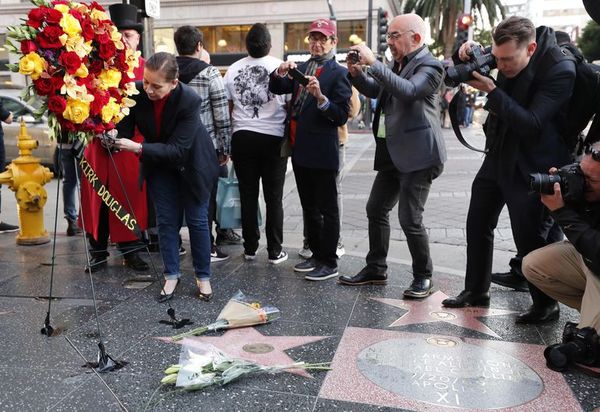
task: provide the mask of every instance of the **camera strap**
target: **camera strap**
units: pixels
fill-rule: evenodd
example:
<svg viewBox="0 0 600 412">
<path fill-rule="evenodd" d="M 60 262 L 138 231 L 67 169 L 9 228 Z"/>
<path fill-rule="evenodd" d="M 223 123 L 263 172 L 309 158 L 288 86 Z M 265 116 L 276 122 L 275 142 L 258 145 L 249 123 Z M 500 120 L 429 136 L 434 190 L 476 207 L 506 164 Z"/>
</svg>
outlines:
<svg viewBox="0 0 600 412">
<path fill-rule="evenodd" d="M 461 132 L 459 123 L 458 118 L 458 93 L 455 93 L 449 105 L 449 109 L 448 109 L 450 117 L 452 127 L 457 138 L 460 143 L 464 146 L 471 150 L 482 153 L 487 153 L 487 149 L 480 149 L 476 148 L 468 143 L 464 138 Z"/>
</svg>

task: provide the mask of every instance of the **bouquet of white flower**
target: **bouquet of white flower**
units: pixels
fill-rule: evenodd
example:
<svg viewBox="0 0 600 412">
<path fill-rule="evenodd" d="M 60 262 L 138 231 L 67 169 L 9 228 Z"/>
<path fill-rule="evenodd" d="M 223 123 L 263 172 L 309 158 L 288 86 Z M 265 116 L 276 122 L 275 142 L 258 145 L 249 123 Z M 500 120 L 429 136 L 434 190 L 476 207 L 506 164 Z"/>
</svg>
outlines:
<svg viewBox="0 0 600 412">
<path fill-rule="evenodd" d="M 189 344 L 184 342 L 178 364 L 170 366 L 164 371 L 165 375 L 160 382 L 165 385 L 172 385 L 188 390 L 197 390 L 214 385 L 224 385 L 245 376 L 263 373 L 273 374 L 292 369 L 317 370 L 330 370 L 330 363 L 313 363 L 297 362 L 292 364 L 267 366 L 240 359 L 233 358 L 212 345 L 207 343 L 194 341 Z"/>
</svg>

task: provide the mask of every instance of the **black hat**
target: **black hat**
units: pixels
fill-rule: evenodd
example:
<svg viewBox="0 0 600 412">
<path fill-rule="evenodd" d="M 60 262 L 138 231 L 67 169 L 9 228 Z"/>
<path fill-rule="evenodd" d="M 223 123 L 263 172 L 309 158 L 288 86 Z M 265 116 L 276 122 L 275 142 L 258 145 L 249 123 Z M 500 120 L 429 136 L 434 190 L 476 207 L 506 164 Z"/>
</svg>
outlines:
<svg viewBox="0 0 600 412">
<path fill-rule="evenodd" d="M 143 31 L 143 24 L 138 22 L 138 9 L 136 6 L 129 4 L 111 4 L 109 8 L 111 19 L 117 28 L 119 30 L 123 30 L 132 29 L 137 31 L 140 35 Z"/>
<path fill-rule="evenodd" d="M 587 12 L 590 16 L 596 23 L 600 24 L 600 2 L 597 0 L 583 0 L 584 6 Z"/>
</svg>

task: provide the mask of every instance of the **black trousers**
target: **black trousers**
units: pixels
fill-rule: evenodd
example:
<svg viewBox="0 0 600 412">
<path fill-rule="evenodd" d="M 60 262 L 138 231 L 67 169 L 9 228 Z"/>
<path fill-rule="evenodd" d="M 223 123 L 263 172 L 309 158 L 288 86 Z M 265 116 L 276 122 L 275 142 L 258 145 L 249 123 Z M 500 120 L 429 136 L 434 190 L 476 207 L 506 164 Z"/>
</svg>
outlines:
<svg viewBox="0 0 600 412">
<path fill-rule="evenodd" d="M 278 256 L 282 249 L 283 235 L 283 209 L 282 200 L 287 162 L 287 158 L 282 158 L 280 154 L 281 137 L 259 133 L 247 130 L 238 130 L 232 136 L 232 157 L 235 170 L 239 183 L 241 205 L 242 231 L 245 253 L 254 254 L 258 248 L 260 236 L 257 217 L 258 209 L 259 184 L 262 179 L 263 193 L 266 206 L 266 213 L 265 232 L 267 240 L 267 249 L 270 259 Z"/>
<path fill-rule="evenodd" d="M 92 235 L 88 232 L 87 236 L 90 247 L 90 253 L 91 257 L 104 258 L 109 256 L 108 248 L 109 230 L 108 214 L 109 212 L 108 208 L 103 201 L 100 208 L 100 214 L 98 224 L 98 239 L 94 239 Z M 142 248 L 143 244 L 140 240 L 135 241 L 119 242 L 117 244 L 117 249 L 127 258 L 130 253 L 135 253 L 135 250 Z"/>
<path fill-rule="evenodd" d="M 465 289 L 478 293 L 488 291 L 491 283 L 491 275 L 494 234 L 500 213 L 505 205 L 508 209 L 514 241 L 519 252 L 523 256 L 532 251 L 549 244 L 548 235 L 553 222 L 548 211 L 541 202 L 538 194 L 529 193 L 528 183 L 518 170 L 500 172 L 493 157 L 488 156 L 484 161 L 472 184 L 472 190 L 467 219 L 467 259 Z M 556 301 L 546 295 L 529 282 L 530 293 L 535 306 L 547 306 Z"/>
<path fill-rule="evenodd" d="M 396 170 L 378 172 L 373 183 L 366 209 L 368 218 L 369 250 L 366 259 L 368 270 L 374 274 L 384 274 L 387 270 L 387 256 L 389 248 L 390 230 L 389 213 L 398 203 L 398 216 L 401 227 L 406 236 L 408 246 L 412 259 L 412 271 L 415 278 L 431 277 L 433 268 L 430 252 L 428 235 L 422 221 L 422 216 L 432 182 L 443 170 L 442 164 L 429 168 L 408 173 L 402 173 Z"/>
<path fill-rule="evenodd" d="M 214 221 L 215 224 L 215 230 L 219 230 L 219 224 L 216 219 L 216 196 L 218 185 L 216 182 L 212 189 L 208 205 L 208 218 L 209 230 L 211 245 L 215 245 L 215 238 L 213 234 L 212 225 Z M 219 177 L 228 177 L 228 169 L 226 164 L 224 165 L 219 165 Z"/>
<path fill-rule="evenodd" d="M 298 191 L 303 211 L 304 223 L 307 230 L 307 239 L 314 258 L 320 263 L 332 267 L 337 267 L 337 258 L 336 251 L 340 228 L 336 178 L 338 171 L 333 169 L 319 169 L 302 167 L 293 161 L 293 167 Z"/>
</svg>

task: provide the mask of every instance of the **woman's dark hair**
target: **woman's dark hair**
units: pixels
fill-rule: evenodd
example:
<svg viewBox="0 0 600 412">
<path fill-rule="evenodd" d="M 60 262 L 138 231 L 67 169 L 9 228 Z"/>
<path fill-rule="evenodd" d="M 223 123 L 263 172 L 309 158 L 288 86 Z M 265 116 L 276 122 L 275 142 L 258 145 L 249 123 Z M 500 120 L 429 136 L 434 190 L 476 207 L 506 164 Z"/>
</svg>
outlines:
<svg viewBox="0 0 600 412">
<path fill-rule="evenodd" d="M 266 56 L 270 52 L 271 46 L 271 36 L 269 31 L 265 25 L 261 23 L 255 23 L 251 28 L 247 34 L 246 39 L 246 47 L 248 52 L 250 56 L 256 58 L 260 58 Z"/>
<path fill-rule="evenodd" d="M 162 73 L 167 81 L 171 81 L 177 79 L 179 74 L 178 65 L 175 57 L 173 54 L 165 52 L 158 52 L 150 57 L 145 63 L 145 68 L 154 71 L 158 71 Z"/>
<path fill-rule="evenodd" d="M 198 28 L 191 26 L 187 25 L 181 27 L 177 29 L 174 35 L 174 40 L 178 54 L 182 56 L 189 56 L 194 54 L 196 50 L 198 43 L 203 44 L 203 34 Z"/>
</svg>

